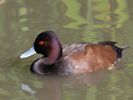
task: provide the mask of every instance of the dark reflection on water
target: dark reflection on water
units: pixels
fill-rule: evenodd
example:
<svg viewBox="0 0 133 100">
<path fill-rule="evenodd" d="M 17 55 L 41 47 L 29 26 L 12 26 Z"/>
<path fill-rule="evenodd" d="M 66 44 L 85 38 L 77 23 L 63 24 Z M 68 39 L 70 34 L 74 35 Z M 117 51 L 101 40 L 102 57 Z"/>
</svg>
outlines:
<svg viewBox="0 0 133 100">
<path fill-rule="evenodd" d="M 0 53 L 0 99 L 3 100 L 54 100 L 104 100 L 131 100 L 133 97 L 133 88 L 132 84 L 133 70 L 132 71 L 133 63 L 132 59 L 133 57 L 133 44 L 132 40 L 133 36 L 132 31 L 133 33 L 132 25 L 133 27 L 132 14 L 133 12 L 132 7 L 133 1 L 117 0 L 103 0 L 101 1 L 97 0 L 91 1 L 93 0 L 44 0 L 35 1 L 17 0 L 0 0 L 0 42 L 1 46 Z M 113 71 L 103 71 L 94 73 L 90 73 L 81 75 L 69 76 L 39 76 L 32 74 L 29 70 L 30 65 L 33 61 L 39 57 L 37 55 L 27 59 L 21 60 L 19 59 L 19 55 L 25 50 L 29 48 L 34 40 L 38 32 L 44 31 L 45 30 L 53 30 L 57 33 L 61 40 L 64 44 L 69 43 L 80 41 L 88 41 L 92 42 L 108 40 L 116 41 L 120 44 L 117 44 L 121 46 L 129 45 L 130 48 L 124 52 L 123 60 L 116 66 L 123 66 L 121 69 Z"/>
<path fill-rule="evenodd" d="M 41 78 L 43 80 L 44 84 L 43 88 L 39 89 L 38 90 L 37 96 L 42 97 L 41 100 L 44 100 L 42 99 L 46 98 L 46 100 L 62 100 L 66 99 L 79 100 L 83 99 L 85 100 L 87 95 L 87 91 L 89 90 L 90 86 L 96 85 L 97 84 L 101 81 L 106 77 L 108 76 L 106 72 L 99 72 L 97 73 L 93 73 L 80 75 L 70 76 L 61 77 L 57 76 L 51 77 L 44 77 L 43 79 Z M 95 86 L 94 89 L 96 89 Z M 53 94 L 52 96 L 50 95 Z M 50 81 L 47 81 L 48 80 Z"/>
</svg>

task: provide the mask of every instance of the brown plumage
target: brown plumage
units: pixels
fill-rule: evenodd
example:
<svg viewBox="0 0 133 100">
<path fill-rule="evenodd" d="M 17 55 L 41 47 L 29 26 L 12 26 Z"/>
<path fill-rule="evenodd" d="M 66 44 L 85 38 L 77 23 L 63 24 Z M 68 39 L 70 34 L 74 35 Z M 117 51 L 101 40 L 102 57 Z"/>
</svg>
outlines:
<svg viewBox="0 0 133 100">
<path fill-rule="evenodd" d="M 113 48 L 111 45 L 104 45 L 97 43 L 98 44 L 86 43 L 74 43 L 76 44 L 67 45 L 63 47 L 62 59 L 60 59 L 56 64 L 55 62 L 54 66 L 62 66 L 57 68 L 59 68 L 59 72 L 62 73 L 68 74 L 73 73 L 73 74 L 89 72 L 93 72 L 97 70 L 106 69 L 107 69 L 113 65 L 117 60 L 117 53 Z"/>
<path fill-rule="evenodd" d="M 72 62 L 71 66 L 73 63 L 73 68 L 75 65 L 75 70 L 73 70 L 73 73 L 80 73 L 87 72 L 91 72 L 102 69 L 106 68 L 106 69 L 112 65 L 113 64 L 114 64 L 117 59 L 117 54 L 113 49 L 111 46 L 105 46 L 97 44 L 93 44 L 89 45 L 87 43 L 84 47 L 84 50 L 79 51 L 71 54 L 67 59 L 71 59 L 71 64 Z"/>
</svg>

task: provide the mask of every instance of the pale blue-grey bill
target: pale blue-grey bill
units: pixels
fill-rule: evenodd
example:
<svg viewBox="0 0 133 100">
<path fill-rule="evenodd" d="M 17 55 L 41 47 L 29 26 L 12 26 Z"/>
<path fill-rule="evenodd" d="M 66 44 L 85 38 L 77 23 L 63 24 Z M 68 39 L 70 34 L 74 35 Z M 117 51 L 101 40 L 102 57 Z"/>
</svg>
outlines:
<svg viewBox="0 0 133 100">
<path fill-rule="evenodd" d="M 34 47 L 33 47 L 31 48 L 22 54 L 20 56 L 21 60 L 22 58 L 26 58 L 31 56 L 37 53 L 36 52 L 34 49 Z"/>
</svg>

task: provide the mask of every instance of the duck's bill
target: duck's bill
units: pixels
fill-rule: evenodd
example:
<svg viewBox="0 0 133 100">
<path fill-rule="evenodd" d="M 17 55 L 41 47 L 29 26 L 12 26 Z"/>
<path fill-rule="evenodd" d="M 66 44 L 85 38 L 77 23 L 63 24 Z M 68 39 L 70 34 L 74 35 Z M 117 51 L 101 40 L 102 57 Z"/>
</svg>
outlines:
<svg viewBox="0 0 133 100">
<path fill-rule="evenodd" d="M 29 57 L 37 53 L 36 52 L 34 49 L 34 47 L 31 48 L 27 51 L 20 55 L 20 57 L 21 59 Z"/>
</svg>

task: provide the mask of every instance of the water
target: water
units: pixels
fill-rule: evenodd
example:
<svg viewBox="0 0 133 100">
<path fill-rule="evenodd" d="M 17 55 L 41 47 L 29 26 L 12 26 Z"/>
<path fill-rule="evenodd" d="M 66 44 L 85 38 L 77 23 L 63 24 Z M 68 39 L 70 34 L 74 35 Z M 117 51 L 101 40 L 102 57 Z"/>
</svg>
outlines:
<svg viewBox="0 0 133 100">
<path fill-rule="evenodd" d="M 18 0 L 0 0 L 0 43 L 1 47 L 0 52 L 0 99 L 3 100 L 132 100 L 133 96 L 133 79 L 132 81 L 133 73 L 133 40 L 132 42 L 133 36 L 133 7 L 132 9 L 133 1 L 131 0 L 72 0 L 40 0 L 36 1 Z M 121 69 L 113 71 L 104 71 L 79 75 L 71 76 L 39 76 L 34 74 L 29 71 L 30 65 L 33 61 L 39 57 L 38 55 L 33 56 L 27 59 L 19 59 L 20 54 L 24 51 L 30 48 L 35 38 L 40 31 L 52 30 L 55 31 L 60 38 L 63 44 L 71 43 L 81 41 L 91 42 L 102 41 L 106 40 L 117 41 L 119 46 L 124 46 L 128 45 L 130 48 L 124 52 L 122 61 L 118 65 L 123 67 Z"/>
</svg>

